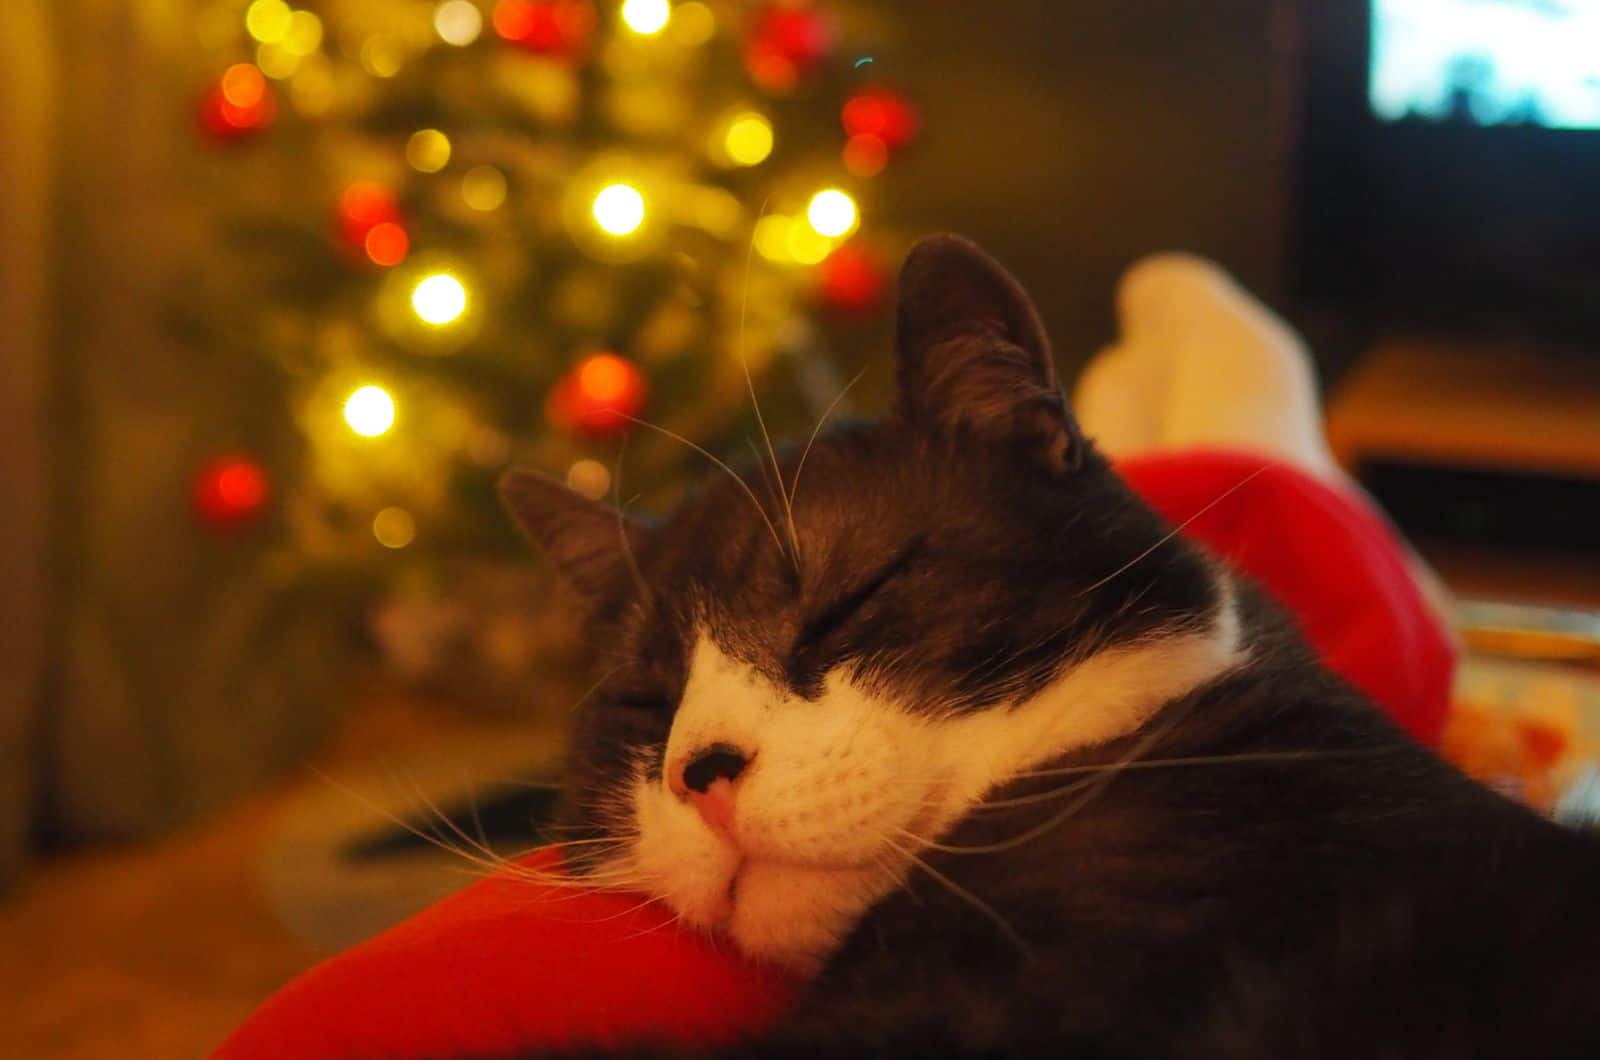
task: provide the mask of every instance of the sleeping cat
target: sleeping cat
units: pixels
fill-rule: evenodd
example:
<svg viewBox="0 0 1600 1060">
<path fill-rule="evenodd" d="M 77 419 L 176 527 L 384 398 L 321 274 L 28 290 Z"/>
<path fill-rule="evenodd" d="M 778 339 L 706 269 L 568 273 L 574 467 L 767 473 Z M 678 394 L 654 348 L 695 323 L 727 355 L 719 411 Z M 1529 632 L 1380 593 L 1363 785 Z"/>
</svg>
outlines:
<svg viewBox="0 0 1600 1060">
<path fill-rule="evenodd" d="M 1030 301 L 1003 269 L 963 239 L 936 236 L 917 245 L 902 271 L 898 317 L 898 408 L 881 422 L 840 425 L 744 477 L 720 476 L 657 525 L 584 499 L 538 473 L 508 473 L 502 493 L 531 538 L 588 600 L 602 679 L 581 717 L 566 819 L 588 841 L 569 848 L 575 871 L 661 899 L 687 924 L 809 977 L 799 1005 L 777 1029 L 731 1055 L 902 1053 L 1108 1057 L 1600 1056 L 1600 844 L 1550 824 L 1466 778 L 1403 735 L 1380 711 L 1322 667 L 1287 618 L 1253 584 L 1188 543 L 1133 495 L 1078 429 L 1055 377 L 1046 339 Z"/>
</svg>

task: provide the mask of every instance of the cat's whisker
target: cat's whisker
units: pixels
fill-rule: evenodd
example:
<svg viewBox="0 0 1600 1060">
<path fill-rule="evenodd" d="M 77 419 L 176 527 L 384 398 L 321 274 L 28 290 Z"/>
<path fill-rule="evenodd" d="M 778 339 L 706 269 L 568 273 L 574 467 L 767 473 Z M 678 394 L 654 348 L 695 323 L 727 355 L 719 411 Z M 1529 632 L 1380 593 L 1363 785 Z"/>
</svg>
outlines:
<svg viewBox="0 0 1600 1060">
<path fill-rule="evenodd" d="M 678 433 L 645 420 L 617 411 L 611 411 L 612 416 L 656 432 L 688 447 L 710 461 L 733 479 L 755 507 L 759 516 L 771 535 L 780 554 L 788 554 L 775 525 L 748 482 L 737 474 L 728 464 L 704 448 Z"/>
<path fill-rule="evenodd" d="M 1377 748 L 1356 750 L 1312 750 L 1245 753 L 1127 761 L 1023 771 L 1013 775 L 1012 779 L 1098 775 L 1102 773 L 1245 764 L 1276 764 L 1337 759 L 1358 759 L 1391 754 L 1404 749 Z M 1033 804 L 1049 800 L 1079 789 L 1074 784 L 1058 788 L 1005 799 L 987 799 L 975 806 L 974 810 L 993 810 Z"/>
<path fill-rule="evenodd" d="M 1268 466 L 1264 464 L 1227 489 L 1172 529 L 1156 542 L 1117 569 L 1078 592 L 1079 596 L 1088 595 L 1124 573 L 1164 546 L 1193 523 L 1268 470 Z"/>
<path fill-rule="evenodd" d="M 626 530 L 621 497 L 622 466 L 627 444 L 627 436 L 623 435 L 614 464 L 612 480 L 613 486 L 613 505 L 618 536 L 622 552 L 628 565 L 642 604 L 649 606 L 653 604 L 653 597 L 645 580 L 633 549 L 632 543 Z"/>
<path fill-rule="evenodd" d="M 886 836 L 885 843 L 948 890 L 952 894 L 966 903 L 994 924 L 1029 962 L 1033 959 L 1032 951 L 1012 925 L 994 907 L 929 864 L 914 851 L 901 847 Z M 902 836 L 915 842 L 920 842 L 919 838 L 904 830 L 898 830 Z"/>
<path fill-rule="evenodd" d="M 865 367 L 847 382 L 822 414 L 810 435 L 797 463 L 793 478 L 789 488 L 789 508 L 792 520 L 793 504 L 798 495 L 798 488 L 809 454 L 828 420 L 841 404 L 849 392 L 866 374 Z"/>
<path fill-rule="evenodd" d="M 765 199 L 758 211 L 748 244 L 743 276 L 737 340 L 737 353 L 753 409 L 770 457 L 773 471 L 777 478 L 778 490 L 786 516 L 792 551 L 791 558 L 797 574 L 800 570 L 801 557 L 790 497 L 782 490 L 782 472 L 770 433 L 767 428 L 754 385 L 748 361 L 746 345 L 746 326 L 749 296 L 749 288 L 755 248 L 755 231 L 764 216 L 767 203 Z"/>
</svg>

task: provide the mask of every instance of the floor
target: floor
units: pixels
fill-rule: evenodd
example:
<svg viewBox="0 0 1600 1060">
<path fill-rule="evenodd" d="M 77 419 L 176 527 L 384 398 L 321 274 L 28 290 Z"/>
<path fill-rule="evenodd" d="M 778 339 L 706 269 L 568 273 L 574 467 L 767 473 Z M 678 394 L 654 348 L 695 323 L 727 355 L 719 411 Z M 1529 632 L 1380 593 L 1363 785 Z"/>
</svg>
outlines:
<svg viewBox="0 0 1600 1060">
<path fill-rule="evenodd" d="M 25 876 L 20 891 L 0 902 L 0 1057 L 33 1060 L 177 1060 L 205 1056 L 274 989 L 317 960 L 320 954 L 296 938 L 274 917 L 258 887 L 257 863 L 279 812 L 319 779 L 307 770 L 243 801 L 223 815 L 157 843 L 55 856 L 38 863 Z M 326 768 L 412 746 L 463 727 L 435 710 L 396 698 L 358 703 L 342 735 L 315 763 Z"/>
</svg>

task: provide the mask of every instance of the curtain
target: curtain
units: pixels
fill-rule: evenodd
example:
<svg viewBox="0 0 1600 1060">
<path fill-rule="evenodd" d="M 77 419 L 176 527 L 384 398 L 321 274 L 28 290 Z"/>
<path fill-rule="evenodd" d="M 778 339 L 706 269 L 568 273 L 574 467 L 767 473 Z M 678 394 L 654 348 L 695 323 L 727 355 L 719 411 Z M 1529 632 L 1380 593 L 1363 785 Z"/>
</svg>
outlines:
<svg viewBox="0 0 1600 1060">
<path fill-rule="evenodd" d="M 0 405 L 0 541 L 5 639 L 0 654 L 0 878 L 17 866 L 30 836 L 82 839 L 149 835 L 194 817 L 302 758 L 329 727 L 350 648 L 350 617 L 307 572 L 285 565 L 271 525 L 243 537 L 224 537 L 198 524 L 187 503 L 192 475 L 211 453 L 281 445 L 282 417 L 271 417 L 261 370 L 178 338 L 169 320 L 189 277 L 229 266 L 211 205 L 241 170 L 194 133 L 195 98 L 209 71 L 195 35 L 196 18 L 219 5 L 195 0 L 9 0 L 0 7 L 0 228 L 0 340 L 4 349 Z"/>
</svg>

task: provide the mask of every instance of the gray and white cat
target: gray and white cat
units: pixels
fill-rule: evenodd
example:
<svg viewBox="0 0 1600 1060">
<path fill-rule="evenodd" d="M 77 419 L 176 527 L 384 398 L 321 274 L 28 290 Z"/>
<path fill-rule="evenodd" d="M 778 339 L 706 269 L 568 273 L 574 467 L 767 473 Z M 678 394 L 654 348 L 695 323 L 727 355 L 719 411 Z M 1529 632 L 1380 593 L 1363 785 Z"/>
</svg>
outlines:
<svg viewBox="0 0 1600 1060">
<path fill-rule="evenodd" d="M 1287 618 L 1251 583 L 1187 543 L 1136 497 L 1080 433 L 1061 393 L 1036 311 L 1009 274 L 965 240 L 934 236 L 913 250 L 900 277 L 898 407 L 881 421 L 843 425 L 774 458 L 782 489 L 762 495 L 759 478 L 715 477 L 668 518 L 652 524 L 580 497 L 536 472 L 509 473 L 502 494 L 533 540 L 588 600 L 602 681 L 582 717 L 567 796 L 567 822 L 590 842 L 570 848 L 576 870 L 660 898 L 688 925 L 721 935 L 749 956 L 799 970 L 810 982 L 794 1012 L 768 1035 L 732 1049 L 739 1056 L 925 1050 L 947 1054 L 1111 1057 L 1600 1056 L 1600 846 L 1488 792 L 1409 740 L 1366 700 L 1322 667 Z"/>
</svg>

